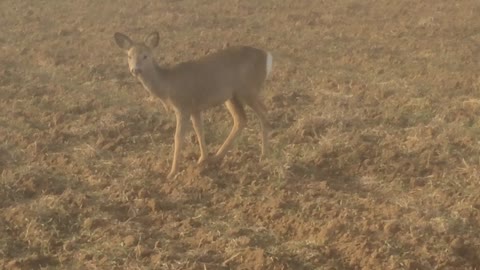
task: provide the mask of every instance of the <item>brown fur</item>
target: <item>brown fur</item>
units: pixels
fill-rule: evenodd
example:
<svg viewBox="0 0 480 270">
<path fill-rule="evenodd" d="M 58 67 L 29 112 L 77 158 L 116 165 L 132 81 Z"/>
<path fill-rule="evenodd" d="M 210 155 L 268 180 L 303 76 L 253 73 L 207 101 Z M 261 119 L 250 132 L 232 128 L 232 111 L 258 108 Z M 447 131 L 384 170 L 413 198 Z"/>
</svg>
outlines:
<svg viewBox="0 0 480 270">
<path fill-rule="evenodd" d="M 127 51 L 130 71 L 143 85 L 146 89 L 159 98 L 166 107 L 174 108 L 176 116 L 176 126 L 174 152 L 172 167 L 168 177 L 174 176 L 178 171 L 178 159 L 183 147 L 186 126 L 190 117 L 199 142 L 201 154 L 198 163 L 204 162 L 207 156 L 201 112 L 211 107 L 224 103 L 231 114 L 234 122 L 231 132 L 215 155 L 216 158 L 222 158 L 246 123 L 245 105 L 250 106 L 260 119 L 262 132 L 262 157 L 266 154 L 267 145 L 268 123 L 266 117 L 266 108 L 260 98 L 259 94 L 267 75 L 267 52 L 256 48 L 245 46 L 230 47 L 196 60 L 180 63 L 170 68 L 165 68 L 158 65 L 152 56 L 152 49 L 158 45 L 159 39 L 158 33 L 154 32 L 147 36 L 142 43 L 133 42 L 128 36 L 116 32 L 114 36 L 117 45 Z"/>
</svg>

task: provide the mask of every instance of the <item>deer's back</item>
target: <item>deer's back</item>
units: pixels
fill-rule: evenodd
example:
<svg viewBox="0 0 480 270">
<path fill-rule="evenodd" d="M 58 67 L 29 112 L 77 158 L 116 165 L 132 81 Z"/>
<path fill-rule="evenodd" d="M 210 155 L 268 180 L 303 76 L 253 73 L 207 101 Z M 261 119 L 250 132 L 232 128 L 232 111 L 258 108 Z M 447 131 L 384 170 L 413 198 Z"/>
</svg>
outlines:
<svg viewBox="0 0 480 270">
<path fill-rule="evenodd" d="M 241 100 L 253 96 L 257 95 L 266 77 L 266 59 L 267 55 L 265 51 L 256 48 L 245 46 L 235 46 L 207 55 L 196 60 L 181 63 L 175 66 L 170 70 L 172 94 L 176 96 L 179 102 L 184 103 L 189 106 L 202 108 L 219 104 L 235 96 Z"/>
</svg>

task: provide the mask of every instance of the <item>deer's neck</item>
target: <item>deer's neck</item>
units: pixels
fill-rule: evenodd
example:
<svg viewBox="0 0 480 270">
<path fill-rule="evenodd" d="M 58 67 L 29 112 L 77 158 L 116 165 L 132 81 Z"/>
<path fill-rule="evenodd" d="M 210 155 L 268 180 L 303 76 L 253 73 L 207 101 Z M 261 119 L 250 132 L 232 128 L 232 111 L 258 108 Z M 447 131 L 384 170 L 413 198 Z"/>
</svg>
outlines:
<svg viewBox="0 0 480 270">
<path fill-rule="evenodd" d="M 168 74 L 168 70 L 159 66 L 156 62 L 153 69 L 147 70 L 138 76 L 139 80 L 142 84 L 149 92 L 158 97 L 164 101 L 167 101 L 169 98 L 169 87 L 167 78 Z"/>
</svg>

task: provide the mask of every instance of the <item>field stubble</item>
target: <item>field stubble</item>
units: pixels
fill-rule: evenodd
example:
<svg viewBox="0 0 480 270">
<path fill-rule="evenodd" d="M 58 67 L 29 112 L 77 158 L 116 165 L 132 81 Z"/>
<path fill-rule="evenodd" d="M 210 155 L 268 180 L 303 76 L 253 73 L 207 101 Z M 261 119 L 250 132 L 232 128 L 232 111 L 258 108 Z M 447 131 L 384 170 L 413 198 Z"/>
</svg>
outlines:
<svg viewBox="0 0 480 270">
<path fill-rule="evenodd" d="M 10 269 L 139 269 L 477 269 L 480 265 L 480 203 L 479 172 L 480 100 L 478 15 L 480 6 L 476 1 L 307 1 L 192 1 L 11 1 L 0 2 L 1 48 L 0 103 L 0 266 Z M 161 33 L 160 47 L 154 51 L 162 63 L 168 64 L 197 57 L 228 44 L 250 44 L 274 52 L 274 72 L 264 92 L 270 112 L 272 152 L 267 160 L 259 163 L 258 122 L 249 111 L 249 125 L 224 161 L 201 170 L 194 166 L 199 150 L 193 134 L 181 167 L 182 173 L 174 180 L 164 179 L 171 161 L 174 126 L 174 116 L 165 112 L 158 101 L 152 100 L 128 72 L 124 53 L 116 48 L 111 34 L 121 30 L 138 38 L 154 29 Z M 218 107 L 206 114 L 207 145 L 212 153 L 228 133 L 231 123 L 225 108 Z"/>
</svg>

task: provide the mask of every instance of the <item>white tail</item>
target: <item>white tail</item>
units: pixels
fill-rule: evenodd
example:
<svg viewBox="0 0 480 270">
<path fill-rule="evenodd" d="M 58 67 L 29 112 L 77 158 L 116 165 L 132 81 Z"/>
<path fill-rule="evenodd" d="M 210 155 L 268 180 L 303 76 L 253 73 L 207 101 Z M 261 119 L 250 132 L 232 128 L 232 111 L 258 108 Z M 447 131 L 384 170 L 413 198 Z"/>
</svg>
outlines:
<svg viewBox="0 0 480 270">
<path fill-rule="evenodd" d="M 269 52 L 267 52 L 266 67 L 266 72 L 267 74 L 265 75 L 269 76 L 270 72 L 271 74 L 273 63 L 273 57 L 271 53 Z"/>
<path fill-rule="evenodd" d="M 267 137 L 269 126 L 266 115 L 267 111 L 259 95 L 265 80 L 272 70 L 273 58 L 271 53 L 253 47 L 243 46 L 229 47 L 196 60 L 180 63 L 170 68 L 165 68 L 158 65 L 153 56 L 152 49 L 159 44 L 159 35 L 156 31 L 145 37 L 144 42 L 134 42 L 126 35 L 119 33 L 115 33 L 114 38 L 117 45 L 127 51 L 129 69 L 133 76 L 137 78 L 148 91 L 160 98 L 163 104 L 174 109 L 177 122 L 176 126 L 174 152 L 172 166 L 168 177 L 174 176 L 178 171 L 178 164 L 179 156 L 182 151 L 186 125 L 190 117 L 199 142 L 200 150 L 199 164 L 207 160 L 207 153 L 204 136 L 201 112 L 213 106 L 224 103 L 233 118 L 233 127 L 230 133 L 216 154 L 215 158 L 222 158 L 247 122 L 246 115 L 244 109 L 245 105 L 250 106 L 260 119 L 262 140 L 262 157 L 266 154 L 268 144 Z"/>
</svg>

